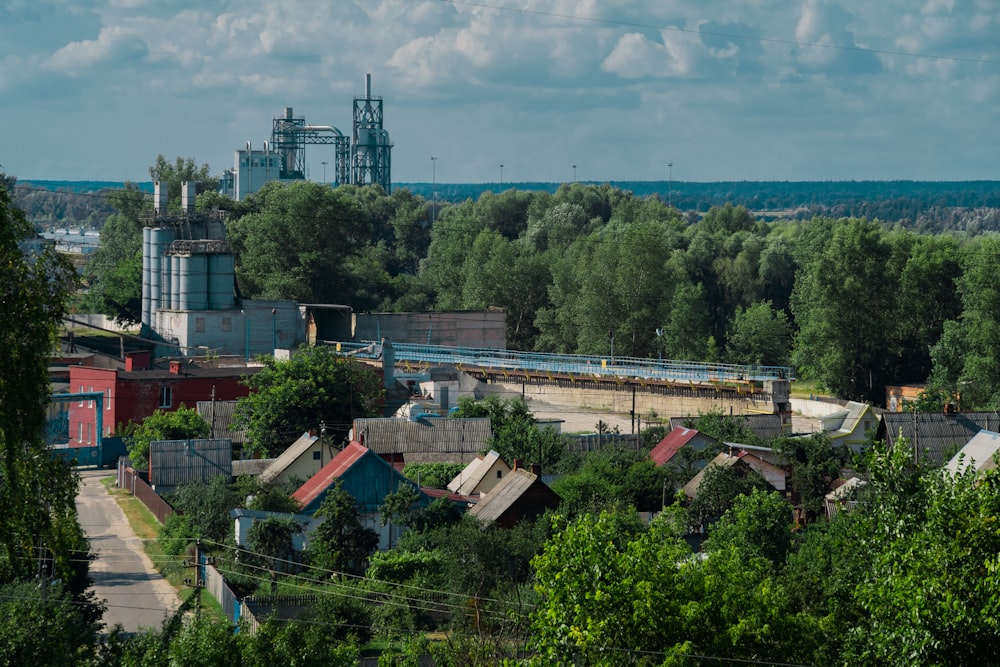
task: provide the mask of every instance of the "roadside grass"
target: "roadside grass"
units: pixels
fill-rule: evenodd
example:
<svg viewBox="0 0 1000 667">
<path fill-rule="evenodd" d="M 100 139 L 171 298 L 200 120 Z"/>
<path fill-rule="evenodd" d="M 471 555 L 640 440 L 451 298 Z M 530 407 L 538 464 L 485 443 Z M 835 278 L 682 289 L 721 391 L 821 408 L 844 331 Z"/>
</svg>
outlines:
<svg viewBox="0 0 1000 667">
<path fill-rule="evenodd" d="M 827 393 L 818 380 L 801 380 L 797 379 L 791 382 L 790 391 L 791 397 L 800 398 L 809 398 L 813 396 L 826 396 Z"/>
<path fill-rule="evenodd" d="M 185 601 L 195 592 L 192 587 L 184 583 L 184 579 L 192 577 L 193 570 L 184 567 L 182 562 L 186 556 L 172 556 L 164 552 L 158 539 L 161 524 L 145 505 L 126 490 L 116 488 L 114 475 L 101 480 L 108 493 L 114 498 L 125 515 L 136 536 L 142 540 L 145 552 L 161 575 L 176 589 L 181 600 Z M 214 597 L 206 592 L 202 597 L 202 609 L 222 620 L 227 619 L 220 605 Z"/>
</svg>

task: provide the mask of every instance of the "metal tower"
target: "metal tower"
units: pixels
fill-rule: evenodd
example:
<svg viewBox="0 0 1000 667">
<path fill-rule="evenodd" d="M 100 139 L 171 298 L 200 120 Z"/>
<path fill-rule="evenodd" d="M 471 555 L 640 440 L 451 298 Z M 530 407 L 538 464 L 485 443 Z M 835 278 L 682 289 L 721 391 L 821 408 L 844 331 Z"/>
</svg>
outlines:
<svg viewBox="0 0 1000 667">
<path fill-rule="evenodd" d="M 334 145 L 336 154 L 334 176 L 337 185 L 351 183 L 350 172 L 350 158 L 351 152 L 348 139 L 336 127 L 320 125 L 306 125 L 304 116 L 294 116 L 292 107 L 285 107 L 283 116 L 274 116 L 271 139 L 268 150 L 279 154 L 281 158 L 280 179 L 305 179 L 305 144 Z"/>
<path fill-rule="evenodd" d="M 353 108 L 353 139 L 350 149 L 351 182 L 356 185 L 379 184 L 388 194 L 391 184 L 391 144 L 388 133 L 383 127 L 383 102 L 381 97 L 371 97 L 371 75 L 365 74 L 365 97 L 355 97 Z"/>
</svg>

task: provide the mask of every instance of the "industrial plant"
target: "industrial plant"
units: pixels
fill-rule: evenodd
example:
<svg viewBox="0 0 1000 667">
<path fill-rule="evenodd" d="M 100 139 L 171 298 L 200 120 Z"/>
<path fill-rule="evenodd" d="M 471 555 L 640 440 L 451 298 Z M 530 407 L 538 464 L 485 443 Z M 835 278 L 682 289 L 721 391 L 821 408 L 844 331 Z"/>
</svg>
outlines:
<svg viewBox="0 0 1000 667">
<path fill-rule="evenodd" d="M 274 117 L 270 139 L 256 149 L 249 139 L 245 146 L 234 151 L 234 167 L 224 172 L 220 182 L 220 192 L 240 201 L 272 181 L 297 181 L 306 179 L 305 149 L 307 145 L 329 145 L 335 147 L 332 173 L 334 185 L 349 184 L 359 185 L 378 184 L 388 193 L 391 186 L 391 144 L 388 133 L 383 126 L 383 99 L 371 94 L 371 75 L 366 73 L 364 95 L 353 100 L 353 128 L 349 138 L 333 125 L 309 125 L 304 116 L 296 116 L 292 107 L 286 107 L 281 115 Z"/>
</svg>

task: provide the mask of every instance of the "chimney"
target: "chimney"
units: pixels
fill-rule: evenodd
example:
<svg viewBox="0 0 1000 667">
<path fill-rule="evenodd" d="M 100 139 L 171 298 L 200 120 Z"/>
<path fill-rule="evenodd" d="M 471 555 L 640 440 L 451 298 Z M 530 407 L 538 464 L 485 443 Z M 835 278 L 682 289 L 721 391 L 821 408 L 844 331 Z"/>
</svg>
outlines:
<svg viewBox="0 0 1000 667">
<path fill-rule="evenodd" d="M 523 463 L 521 459 L 520 459 L 514 458 L 516 459 L 513 459 L 512 471 L 516 471 L 523 468 Z"/>
<path fill-rule="evenodd" d="M 530 472 L 534 475 L 540 478 L 542 473 L 542 468 L 540 463 L 532 463 L 530 466 Z"/>
<path fill-rule="evenodd" d="M 183 213 L 189 214 L 194 213 L 197 188 L 197 182 L 182 181 L 181 186 L 181 208 Z"/>
<path fill-rule="evenodd" d="M 171 360 L 169 365 L 169 372 L 172 374 L 179 375 L 182 373 L 182 369 L 183 365 L 181 361 Z"/>
<path fill-rule="evenodd" d="M 148 370 L 150 365 L 151 357 L 150 352 L 146 351 L 140 351 L 127 354 L 125 361 L 125 370 L 129 372 L 141 370 Z"/>
<path fill-rule="evenodd" d="M 154 210 L 157 215 L 166 213 L 168 205 L 168 199 L 167 184 L 160 181 L 154 181 Z"/>
</svg>

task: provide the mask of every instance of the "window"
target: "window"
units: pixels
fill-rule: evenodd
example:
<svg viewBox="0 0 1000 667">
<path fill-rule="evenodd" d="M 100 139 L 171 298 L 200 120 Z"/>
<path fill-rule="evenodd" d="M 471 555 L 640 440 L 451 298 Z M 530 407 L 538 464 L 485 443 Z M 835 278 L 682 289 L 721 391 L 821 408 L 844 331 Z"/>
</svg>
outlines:
<svg viewBox="0 0 1000 667">
<path fill-rule="evenodd" d="M 503 472 L 502 470 L 498 470 L 497 469 L 496 474 L 497 479 L 501 479 L 502 477 Z"/>
<path fill-rule="evenodd" d="M 88 421 L 87 426 L 87 439 L 86 441 L 88 444 L 92 442 L 92 425 Z"/>
<path fill-rule="evenodd" d="M 105 411 L 110 410 L 111 404 L 111 389 L 110 387 L 106 389 L 105 404 Z"/>
<path fill-rule="evenodd" d="M 229 317 L 222 317 L 222 332 L 228 332 L 232 330 L 232 319 Z"/>
<path fill-rule="evenodd" d="M 321 456 L 321 451 L 318 451 L 318 450 L 313 452 L 313 460 L 320 460 Z"/>
<path fill-rule="evenodd" d="M 201 333 L 205 332 L 205 327 L 206 323 L 204 317 L 195 317 L 195 331 Z"/>
<path fill-rule="evenodd" d="M 83 423 L 82 421 L 78 423 L 78 435 L 77 439 L 78 443 L 82 444 L 83 442 Z"/>
<path fill-rule="evenodd" d="M 162 386 L 160 389 L 160 395 L 159 408 L 172 408 L 172 388 L 169 386 Z"/>
<path fill-rule="evenodd" d="M 84 394 L 84 387 L 83 385 L 79 385 L 79 389 L 78 393 L 82 394 L 83 392 Z M 81 399 L 78 405 L 79 407 L 83 407 L 84 403 L 85 402 Z"/>
<path fill-rule="evenodd" d="M 88 403 L 88 408 L 93 408 L 93 400 L 89 400 Z M 89 386 L 89 392 L 93 394 L 94 390 L 93 386 Z"/>
</svg>

